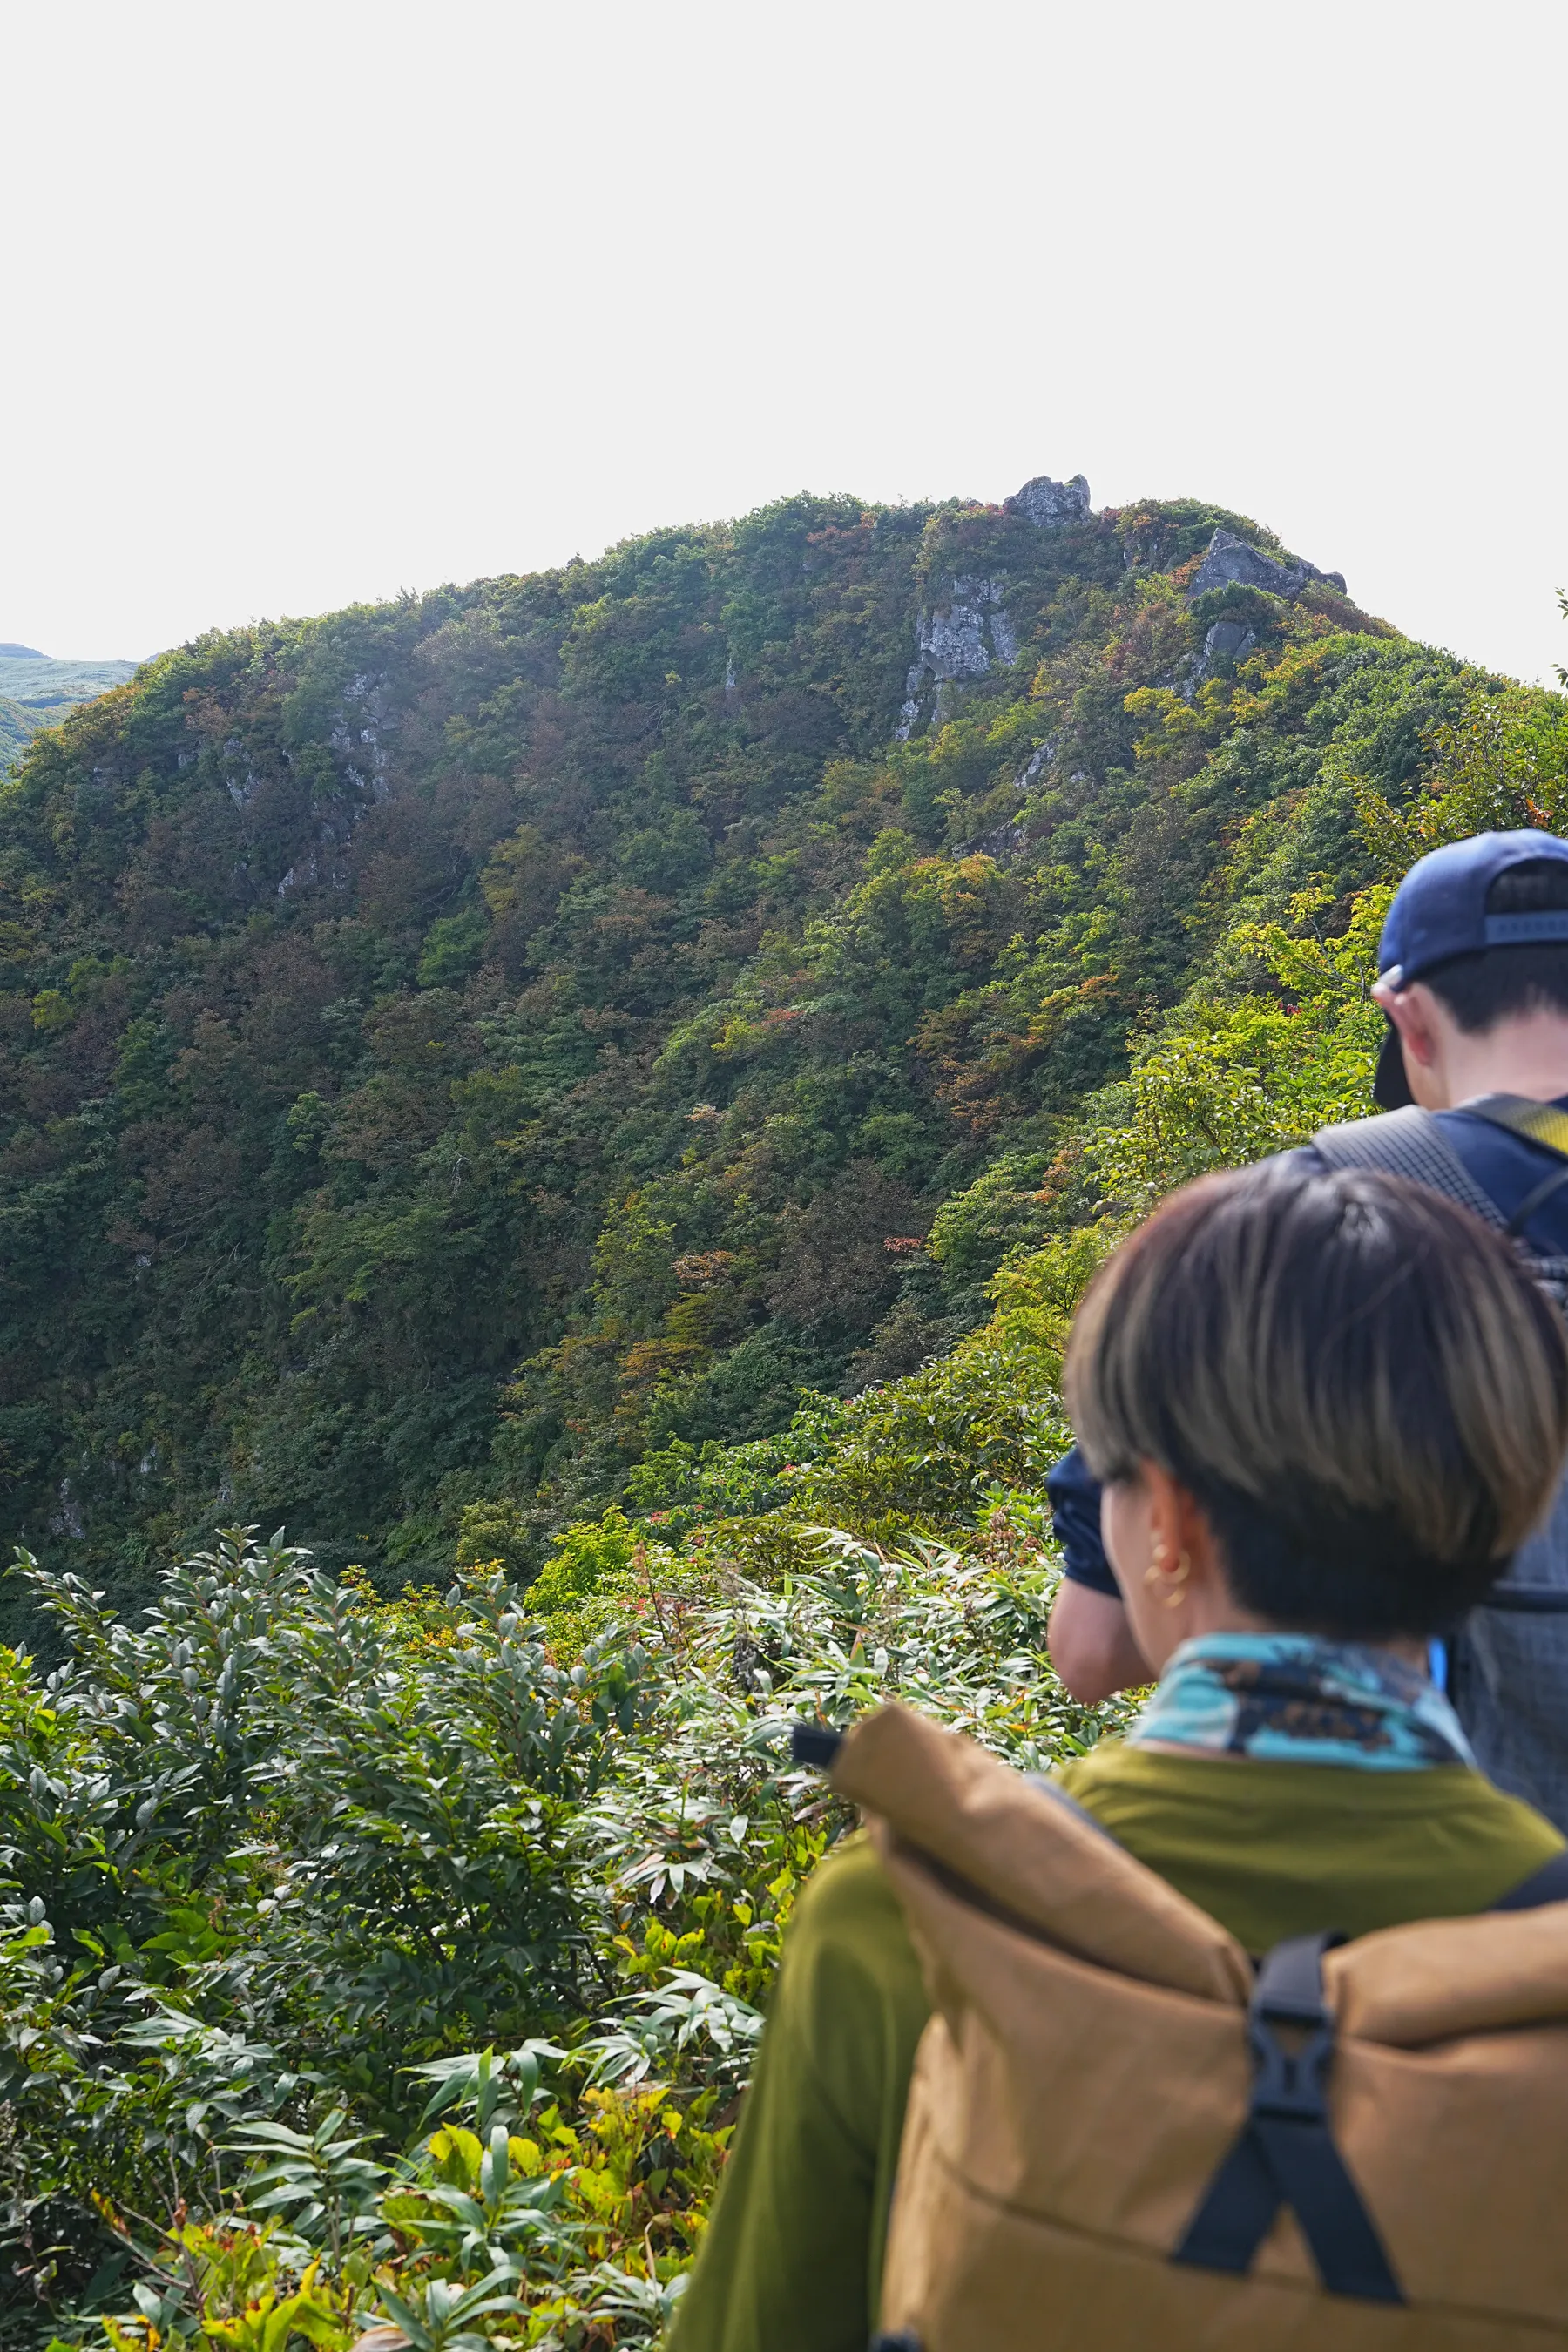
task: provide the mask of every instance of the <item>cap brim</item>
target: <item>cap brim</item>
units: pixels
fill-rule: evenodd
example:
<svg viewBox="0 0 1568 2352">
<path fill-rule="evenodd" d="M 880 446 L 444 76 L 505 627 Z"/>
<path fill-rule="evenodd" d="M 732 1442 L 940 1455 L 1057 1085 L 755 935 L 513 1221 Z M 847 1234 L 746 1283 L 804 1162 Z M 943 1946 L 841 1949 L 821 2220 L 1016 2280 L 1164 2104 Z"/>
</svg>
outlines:
<svg viewBox="0 0 1568 2352">
<path fill-rule="evenodd" d="M 1396 1028 L 1390 1023 L 1379 1054 L 1373 1088 L 1373 1100 L 1381 1109 L 1387 1111 L 1408 1107 L 1414 1100 L 1408 1083 L 1401 1042 Z"/>
</svg>

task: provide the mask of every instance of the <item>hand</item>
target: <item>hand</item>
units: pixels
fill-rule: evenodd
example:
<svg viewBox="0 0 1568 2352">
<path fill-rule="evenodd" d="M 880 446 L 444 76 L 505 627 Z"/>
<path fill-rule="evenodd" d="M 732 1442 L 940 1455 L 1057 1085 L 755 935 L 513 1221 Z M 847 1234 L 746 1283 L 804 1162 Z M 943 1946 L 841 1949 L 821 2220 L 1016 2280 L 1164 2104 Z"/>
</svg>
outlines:
<svg viewBox="0 0 1568 2352">
<path fill-rule="evenodd" d="M 1125 1609 L 1121 1600 L 1065 1578 L 1058 1591 L 1047 1627 L 1047 1644 L 1053 1665 L 1070 1696 L 1081 1704 L 1091 1705 L 1125 1689 L 1140 1687 L 1154 1678 L 1133 1638 Z"/>
</svg>

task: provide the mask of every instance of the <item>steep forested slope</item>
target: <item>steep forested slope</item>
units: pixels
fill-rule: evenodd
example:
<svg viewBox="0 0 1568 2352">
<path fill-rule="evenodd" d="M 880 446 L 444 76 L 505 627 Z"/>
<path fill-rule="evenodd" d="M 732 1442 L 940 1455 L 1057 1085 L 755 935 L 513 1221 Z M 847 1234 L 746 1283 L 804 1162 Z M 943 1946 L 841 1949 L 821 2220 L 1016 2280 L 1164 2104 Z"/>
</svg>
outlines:
<svg viewBox="0 0 1568 2352">
<path fill-rule="evenodd" d="M 42 723 L 38 714 L 13 698 L 0 693 L 0 775 L 15 765 Z"/>
<path fill-rule="evenodd" d="M 212 1524 L 258 1520 L 384 1576 L 450 1556 L 466 1511 L 514 1566 L 537 1559 L 541 1531 L 604 1503 L 643 1453 L 783 1430 L 804 1387 L 839 1393 L 911 1369 L 977 1321 L 1002 1256 L 1150 1184 L 1148 1097 L 1125 1074 L 1221 1000 L 1277 1022 L 1297 1003 L 1257 926 L 1332 941 L 1379 867 L 1366 794 L 1396 811 L 1499 685 L 1394 634 L 1247 520 L 1191 501 L 1090 513 L 1081 489 L 1037 483 L 1004 507 L 878 509 L 802 496 L 727 526 L 658 533 L 563 571 L 207 638 L 168 655 L 37 742 L 1 794 L 0 1440 L 5 1528 L 132 1598 L 154 1549 Z M 1555 698 L 1532 697 L 1531 723 L 1552 731 Z"/>
</svg>

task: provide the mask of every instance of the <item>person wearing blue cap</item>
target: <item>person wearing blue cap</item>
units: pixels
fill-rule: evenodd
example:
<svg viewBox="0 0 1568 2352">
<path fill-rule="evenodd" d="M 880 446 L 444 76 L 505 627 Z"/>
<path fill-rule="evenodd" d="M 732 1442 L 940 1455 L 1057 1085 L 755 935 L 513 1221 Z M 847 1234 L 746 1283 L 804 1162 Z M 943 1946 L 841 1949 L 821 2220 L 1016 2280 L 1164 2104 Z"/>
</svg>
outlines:
<svg viewBox="0 0 1568 2352">
<path fill-rule="evenodd" d="M 1533 829 L 1479 835 L 1439 848 L 1416 863 L 1395 894 L 1383 931 L 1374 995 L 1388 1023 L 1373 1090 L 1383 1115 L 1324 1130 L 1293 1156 L 1304 1168 L 1371 1166 L 1409 1178 L 1458 1201 L 1513 1242 L 1561 1307 L 1568 1298 L 1568 842 Z M 1543 1525 L 1518 1553 L 1487 1602 L 1453 1631 L 1444 1659 L 1449 1693 L 1484 1771 L 1568 1830 L 1568 1486 Z M 1149 1679 L 1100 1537 L 1100 1491 L 1076 1446 L 1047 1480 L 1065 1569 L 1047 1637 L 1055 1664 L 1070 1692 L 1087 1704 Z"/>
</svg>

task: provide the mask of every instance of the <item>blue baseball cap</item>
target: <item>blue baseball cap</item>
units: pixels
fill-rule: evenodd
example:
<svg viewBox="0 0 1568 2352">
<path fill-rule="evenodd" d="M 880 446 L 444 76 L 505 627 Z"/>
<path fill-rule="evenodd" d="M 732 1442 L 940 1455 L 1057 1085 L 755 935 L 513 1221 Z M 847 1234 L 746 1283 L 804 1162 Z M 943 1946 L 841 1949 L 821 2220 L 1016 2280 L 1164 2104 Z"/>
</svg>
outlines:
<svg viewBox="0 0 1568 2352">
<path fill-rule="evenodd" d="M 1501 873 L 1522 863 L 1549 859 L 1568 864 L 1568 842 L 1539 830 L 1483 833 L 1440 847 L 1420 859 L 1402 882 L 1390 907 L 1381 936 L 1378 972 L 1399 988 L 1409 984 L 1437 963 L 1494 947 L 1568 940 L 1568 909 L 1488 916 L 1485 901 L 1490 887 Z"/>
<path fill-rule="evenodd" d="M 1545 859 L 1568 864 L 1568 842 L 1537 829 L 1482 833 L 1442 846 L 1418 860 L 1401 884 L 1390 906 L 1379 944 L 1379 977 L 1401 990 L 1443 961 L 1500 947 L 1547 943 L 1568 944 L 1568 908 L 1489 915 L 1485 900 L 1495 879 L 1512 866 Z M 1385 1108 L 1397 1108 L 1411 1101 L 1398 1035 L 1391 1024 L 1383 1046 L 1373 1088 L 1374 1099 Z"/>
</svg>

